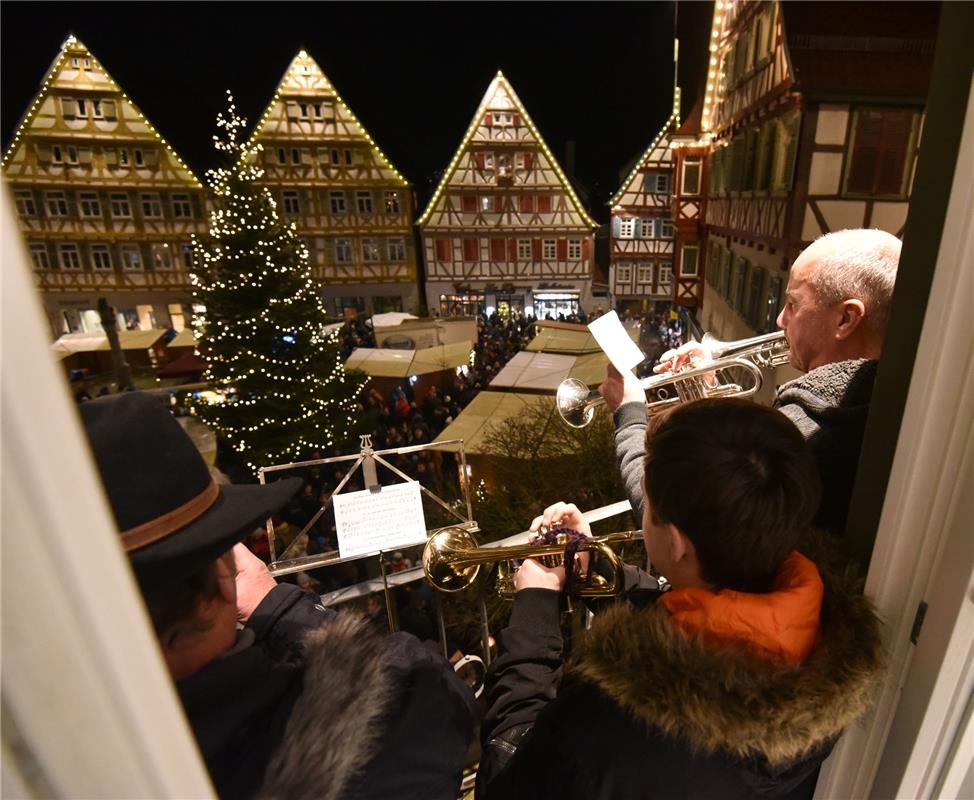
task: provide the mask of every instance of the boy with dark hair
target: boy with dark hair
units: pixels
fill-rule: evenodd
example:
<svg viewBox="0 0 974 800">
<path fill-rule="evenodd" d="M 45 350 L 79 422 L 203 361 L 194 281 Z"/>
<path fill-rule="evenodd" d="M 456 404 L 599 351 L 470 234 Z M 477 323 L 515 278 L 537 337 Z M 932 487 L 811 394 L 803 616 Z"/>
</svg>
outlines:
<svg viewBox="0 0 974 800">
<path fill-rule="evenodd" d="M 79 410 L 119 531 L 147 604 L 162 651 L 215 788 L 221 797 L 400 798 L 454 800 L 472 730 L 474 697 L 444 659 L 404 632 L 383 636 L 372 630 L 364 616 L 324 608 L 316 597 L 293 585 L 277 584 L 263 563 L 241 543 L 261 522 L 284 506 L 302 485 L 298 477 L 264 485 L 219 485 L 175 418 L 153 397 L 137 392 L 86 402 Z"/>
<path fill-rule="evenodd" d="M 669 591 L 637 592 L 598 615 L 562 680 L 562 644 L 558 618 L 565 571 L 527 559 L 515 575 L 517 594 L 509 626 L 500 636 L 501 656 L 491 665 L 487 681 L 488 712 L 483 728 L 484 753 L 478 777 L 478 798 L 598 798 L 747 797 L 811 798 L 818 768 L 845 727 L 865 711 L 881 665 L 878 618 L 845 573 L 800 553 L 818 503 L 818 472 L 795 425 L 776 412 L 743 400 L 703 400 L 677 407 L 653 422 L 646 443 L 643 539 L 652 566 L 667 578 Z M 560 525 L 590 532 L 576 506 L 556 502 L 531 527 Z"/>
</svg>

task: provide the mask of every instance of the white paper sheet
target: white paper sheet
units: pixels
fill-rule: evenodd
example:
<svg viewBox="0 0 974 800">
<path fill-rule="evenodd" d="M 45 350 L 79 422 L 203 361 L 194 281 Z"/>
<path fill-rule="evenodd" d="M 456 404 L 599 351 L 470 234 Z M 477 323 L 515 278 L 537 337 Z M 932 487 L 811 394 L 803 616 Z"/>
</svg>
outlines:
<svg viewBox="0 0 974 800">
<path fill-rule="evenodd" d="M 644 360 L 645 356 L 626 331 L 614 310 L 595 320 L 587 326 L 603 351 L 617 369 L 623 373 L 632 371 L 635 366 Z"/>
<path fill-rule="evenodd" d="M 345 558 L 392 550 L 425 542 L 428 536 L 423 511 L 419 483 L 413 481 L 385 486 L 376 494 L 366 490 L 335 495 L 333 500 L 340 555 Z"/>
</svg>

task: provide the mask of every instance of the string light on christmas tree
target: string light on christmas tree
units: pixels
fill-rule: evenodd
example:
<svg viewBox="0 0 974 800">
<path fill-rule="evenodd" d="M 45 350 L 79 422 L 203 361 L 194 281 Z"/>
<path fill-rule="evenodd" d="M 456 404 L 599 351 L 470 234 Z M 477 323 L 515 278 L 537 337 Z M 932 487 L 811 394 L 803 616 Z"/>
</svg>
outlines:
<svg viewBox="0 0 974 800">
<path fill-rule="evenodd" d="M 228 92 L 228 110 L 218 117 L 214 146 L 226 156 L 227 165 L 207 174 L 217 204 L 210 216 L 210 235 L 194 239 L 196 259 L 191 281 L 198 304 L 207 310 L 193 316 L 193 327 L 210 361 L 204 377 L 224 401 L 199 405 L 198 412 L 250 469 L 291 461 L 316 449 L 330 448 L 353 437 L 356 418 L 354 403 L 363 386 L 346 376 L 339 354 L 337 329 L 324 334 L 325 309 L 311 271 L 309 249 L 297 238 L 295 225 L 281 220 L 270 192 L 258 184 L 264 173 L 252 160 L 243 141 L 244 125 Z"/>
</svg>

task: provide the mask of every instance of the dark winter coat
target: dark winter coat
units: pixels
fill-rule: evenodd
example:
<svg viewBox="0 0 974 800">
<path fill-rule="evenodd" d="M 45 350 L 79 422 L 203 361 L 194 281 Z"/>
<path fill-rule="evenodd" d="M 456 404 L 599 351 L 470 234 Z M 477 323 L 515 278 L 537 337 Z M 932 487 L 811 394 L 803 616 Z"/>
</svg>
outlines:
<svg viewBox="0 0 974 800">
<path fill-rule="evenodd" d="M 373 630 L 362 615 L 324 609 L 313 596 L 290 585 L 278 585 L 257 608 L 234 649 L 177 685 L 183 704 L 218 794 L 225 798 L 314 798 L 318 800 L 400 798 L 453 800 L 457 796 L 463 762 L 472 733 L 474 700 L 468 687 L 457 678 L 444 659 L 407 634 L 383 635 Z"/>
<path fill-rule="evenodd" d="M 859 359 L 826 364 L 778 388 L 773 405 L 792 421 L 803 435 L 818 466 L 822 482 L 822 501 L 813 524 L 840 536 L 844 531 L 857 469 L 878 361 Z M 616 455 L 625 488 L 637 518 L 641 523 L 643 496 L 642 481 L 645 450 L 646 411 L 643 403 L 627 403 L 617 409 L 614 416 L 616 431 Z"/>
<path fill-rule="evenodd" d="M 487 684 L 489 712 L 483 726 L 484 751 L 478 777 L 479 800 L 574 800 L 682 798 L 811 798 L 818 769 L 843 729 L 866 711 L 881 669 L 881 648 L 878 619 L 850 576 L 821 570 L 825 586 L 819 641 L 807 660 L 798 668 L 763 659 L 739 647 L 704 645 L 678 631 L 662 604 L 651 603 L 639 609 L 622 602 L 599 614 L 561 684 L 561 637 L 557 620 L 559 595 L 543 589 L 518 593 L 509 628 L 501 634 L 502 655 L 491 666 Z"/>
</svg>

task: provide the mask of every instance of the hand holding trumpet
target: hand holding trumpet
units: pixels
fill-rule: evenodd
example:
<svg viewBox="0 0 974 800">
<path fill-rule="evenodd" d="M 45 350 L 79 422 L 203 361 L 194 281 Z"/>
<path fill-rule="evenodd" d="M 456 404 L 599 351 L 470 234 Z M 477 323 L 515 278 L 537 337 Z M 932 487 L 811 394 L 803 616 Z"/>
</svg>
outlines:
<svg viewBox="0 0 974 800">
<path fill-rule="evenodd" d="M 563 590 L 566 579 L 564 566 L 548 567 L 536 559 L 530 558 L 524 560 L 514 575 L 514 583 L 516 591 L 529 588 L 551 589 L 557 591 Z M 591 538 L 591 528 L 576 505 L 562 502 L 556 502 L 545 509 L 543 513 L 532 521 L 529 530 L 538 533 L 542 528 L 563 527 L 573 528 Z M 582 571 L 587 569 L 588 553 L 580 553 Z"/>
</svg>

